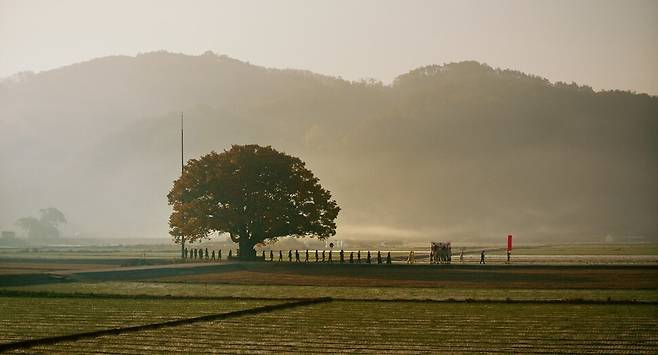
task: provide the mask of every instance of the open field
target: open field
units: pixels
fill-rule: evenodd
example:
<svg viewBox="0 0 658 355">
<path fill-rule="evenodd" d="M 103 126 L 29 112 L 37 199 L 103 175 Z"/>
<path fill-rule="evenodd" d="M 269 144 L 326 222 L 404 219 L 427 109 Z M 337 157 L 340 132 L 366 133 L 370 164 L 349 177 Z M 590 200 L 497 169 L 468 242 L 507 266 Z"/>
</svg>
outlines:
<svg viewBox="0 0 658 355">
<path fill-rule="evenodd" d="M 0 344 L 12 341 L 68 334 L 77 332 L 138 325 L 237 310 L 273 303 L 271 301 L 257 300 L 180 300 L 89 298 L 14 297 L 0 297 Z"/>
<path fill-rule="evenodd" d="M 533 300 L 542 301 L 567 300 L 606 301 L 643 301 L 658 302 L 658 289 L 518 289 L 502 288 L 498 289 L 466 288 L 382 287 L 334 286 L 288 286 L 266 285 L 245 285 L 190 283 L 133 282 L 72 282 L 1 288 L 0 295 L 3 291 L 51 294 L 74 294 L 140 296 L 221 297 L 245 297 L 266 296 L 270 298 L 286 299 L 292 297 L 316 298 L 321 297 L 331 297 L 335 299 L 354 300 L 366 299 L 373 300 L 392 300 L 399 299 L 444 301 L 448 300 L 467 301 L 489 300 L 496 301 L 514 300 L 527 301 Z"/>
<path fill-rule="evenodd" d="M 179 352 L 194 353 L 335 353 L 340 352 L 375 353 L 489 352 L 558 353 L 654 353 L 658 347 L 657 311 L 654 306 L 632 305 L 615 306 L 587 305 L 517 305 L 495 304 L 437 304 L 418 302 L 355 302 L 335 301 L 333 302 L 218 321 L 197 323 L 169 328 L 137 332 L 37 347 L 28 351 L 44 351 L 58 353 L 80 352 L 147 353 Z"/>
<path fill-rule="evenodd" d="M 21 258 L 17 256 L 0 259 L 0 264 L 15 271 L 0 275 L 0 344 L 29 339 L 46 342 L 14 348 L 16 352 L 81 353 L 153 353 L 174 352 L 197 353 L 323 353 L 349 352 L 354 353 L 518 352 L 523 353 L 658 353 L 658 265 L 652 262 L 630 263 L 608 262 L 596 264 L 582 262 L 489 264 L 480 266 L 472 262 L 451 265 L 403 264 L 386 265 L 270 262 L 210 262 L 178 263 L 171 259 L 95 256 L 75 257 L 63 255 L 55 257 Z M 301 305 L 282 310 L 260 310 L 259 306 L 276 305 L 328 297 L 329 301 L 312 305 Z M 253 313 L 212 320 L 198 320 L 198 316 L 223 314 L 238 310 L 246 310 Z M 78 334 L 108 329 L 117 332 L 110 334 Z M 161 327 L 157 329 L 133 329 L 132 326 Z M 67 334 L 67 339 L 42 339 Z M 180 321 L 184 324 L 162 325 L 167 321 Z"/>
</svg>

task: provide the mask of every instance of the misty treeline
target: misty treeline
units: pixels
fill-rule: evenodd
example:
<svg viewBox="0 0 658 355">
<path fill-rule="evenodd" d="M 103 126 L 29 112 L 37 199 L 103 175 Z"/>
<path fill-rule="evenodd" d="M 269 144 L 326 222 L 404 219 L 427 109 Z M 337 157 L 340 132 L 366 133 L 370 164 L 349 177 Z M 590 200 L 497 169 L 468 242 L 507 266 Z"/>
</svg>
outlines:
<svg viewBox="0 0 658 355">
<path fill-rule="evenodd" d="M 40 209 L 38 218 L 30 216 L 19 218 L 15 224 L 24 230 L 29 240 L 34 241 L 47 241 L 60 238 L 61 234 L 59 228 L 59 224 L 68 223 L 63 213 L 59 209 L 52 207 L 43 209 Z"/>
<path fill-rule="evenodd" d="M 79 220 L 90 234 L 166 237 L 169 208 L 164 196 L 180 173 L 180 111 L 185 111 L 187 159 L 240 144 L 269 145 L 303 159 L 342 207 L 336 237 L 409 238 L 423 240 L 502 240 L 509 232 L 531 241 L 603 240 L 606 235 L 658 238 L 658 99 L 649 95 L 618 91 L 595 92 L 589 87 L 563 83 L 552 83 L 543 78 L 472 62 L 425 66 L 401 75 L 389 86 L 373 80 L 353 82 L 303 71 L 269 69 L 210 53 L 194 56 L 157 52 L 131 57 L 108 57 L 3 82 L 0 86 L 0 128 L 4 133 L 0 151 L 3 166 L 0 217 L 9 221 L 37 206 L 54 200 Z"/>
</svg>

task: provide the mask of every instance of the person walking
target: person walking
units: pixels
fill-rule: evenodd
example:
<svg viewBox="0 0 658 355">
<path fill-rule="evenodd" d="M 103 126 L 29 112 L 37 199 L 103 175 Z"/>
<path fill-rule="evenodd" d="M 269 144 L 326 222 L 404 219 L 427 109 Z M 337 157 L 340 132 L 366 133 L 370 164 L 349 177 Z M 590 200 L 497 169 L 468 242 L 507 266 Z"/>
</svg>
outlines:
<svg viewBox="0 0 658 355">
<path fill-rule="evenodd" d="M 212 250 L 212 253 L 211 260 L 215 260 L 216 259 L 215 250 Z"/>
<path fill-rule="evenodd" d="M 377 256 L 377 262 L 378 264 L 382 264 L 381 252 L 378 249 Z"/>
<path fill-rule="evenodd" d="M 361 256 L 360 251 L 359 249 L 357 252 L 357 263 L 360 264 L 361 260 Z"/>
<path fill-rule="evenodd" d="M 390 264 L 392 263 L 391 256 L 390 250 L 387 255 L 386 262 L 386 264 Z"/>
<path fill-rule="evenodd" d="M 315 262 L 317 263 L 319 260 L 318 251 L 316 248 L 315 255 Z"/>
<path fill-rule="evenodd" d="M 371 264 L 371 255 L 370 251 L 367 251 L 367 257 L 366 262 L 367 264 Z"/>
<path fill-rule="evenodd" d="M 308 263 L 309 259 L 309 253 L 308 248 L 305 253 L 305 263 Z"/>
<path fill-rule="evenodd" d="M 279 260 L 277 261 L 282 262 L 283 258 L 283 255 L 281 249 L 279 252 Z"/>
<path fill-rule="evenodd" d="M 485 252 L 484 248 L 481 252 L 481 256 L 479 264 L 485 264 Z"/>
<path fill-rule="evenodd" d="M 460 251 L 460 263 L 463 263 L 464 259 L 464 252 L 463 247 Z"/>
<path fill-rule="evenodd" d="M 344 252 L 341 248 L 340 252 L 339 257 L 340 255 L 340 263 L 344 263 Z"/>
<path fill-rule="evenodd" d="M 325 250 L 323 250 L 322 253 L 322 262 L 325 262 L 326 258 L 325 260 Z"/>
<path fill-rule="evenodd" d="M 295 259 L 298 264 L 300 261 L 299 253 L 298 250 L 295 250 Z"/>
<path fill-rule="evenodd" d="M 331 263 L 332 263 L 332 250 L 330 250 L 328 254 L 328 262 Z"/>
<path fill-rule="evenodd" d="M 221 261 L 222 259 L 222 250 L 220 249 L 218 253 L 218 260 Z"/>
<path fill-rule="evenodd" d="M 510 262 L 511 254 L 511 250 L 508 249 L 507 252 L 507 264 L 511 263 Z"/>
<path fill-rule="evenodd" d="M 292 250 L 289 250 L 288 256 L 289 262 L 292 262 Z"/>
<path fill-rule="evenodd" d="M 273 252 L 274 251 L 270 250 L 270 260 L 272 263 L 273 259 Z"/>
<path fill-rule="evenodd" d="M 354 255 L 353 251 L 350 252 L 349 263 L 352 264 L 354 263 Z"/>
</svg>

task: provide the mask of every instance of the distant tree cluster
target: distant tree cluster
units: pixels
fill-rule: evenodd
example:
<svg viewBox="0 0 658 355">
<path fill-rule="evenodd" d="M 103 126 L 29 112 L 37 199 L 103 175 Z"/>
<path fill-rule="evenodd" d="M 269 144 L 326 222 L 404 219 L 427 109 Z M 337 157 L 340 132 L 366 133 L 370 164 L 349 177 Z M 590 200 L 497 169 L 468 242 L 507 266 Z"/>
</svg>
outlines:
<svg viewBox="0 0 658 355">
<path fill-rule="evenodd" d="M 56 208 L 51 207 L 44 209 L 40 209 L 40 218 L 30 217 L 24 217 L 17 220 L 16 223 L 19 227 L 23 228 L 27 233 L 29 239 L 37 241 L 41 241 L 55 239 L 60 237 L 60 233 L 58 226 L 63 223 L 68 223 L 63 213 Z"/>
</svg>

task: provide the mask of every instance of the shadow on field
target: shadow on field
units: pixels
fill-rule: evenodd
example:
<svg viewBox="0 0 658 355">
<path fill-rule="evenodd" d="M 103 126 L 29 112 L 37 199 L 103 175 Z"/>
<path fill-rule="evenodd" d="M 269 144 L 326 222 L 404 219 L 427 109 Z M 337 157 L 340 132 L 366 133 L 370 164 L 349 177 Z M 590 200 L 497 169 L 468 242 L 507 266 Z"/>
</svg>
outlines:
<svg viewBox="0 0 658 355">
<path fill-rule="evenodd" d="M 58 282 L 83 281 L 90 282 L 113 281 L 142 281 L 196 283 L 214 283 L 254 285 L 358 286 L 385 287 L 440 287 L 473 288 L 621 289 L 655 289 L 658 284 L 658 267 L 651 265 L 571 265 L 567 266 L 543 265 L 404 265 L 350 264 L 254 262 L 224 262 L 226 263 L 182 264 L 69 272 L 58 276 L 48 274 L 0 275 L 0 286 L 18 286 Z"/>
</svg>

